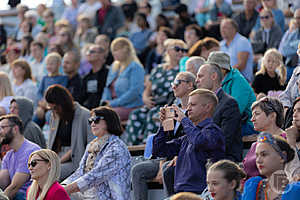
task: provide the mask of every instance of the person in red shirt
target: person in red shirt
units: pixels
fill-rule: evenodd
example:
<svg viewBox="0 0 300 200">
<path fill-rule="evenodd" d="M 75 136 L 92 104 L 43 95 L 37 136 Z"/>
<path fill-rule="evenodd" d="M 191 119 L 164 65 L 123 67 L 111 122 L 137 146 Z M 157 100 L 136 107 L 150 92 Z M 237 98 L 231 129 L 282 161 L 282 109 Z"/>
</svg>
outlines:
<svg viewBox="0 0 300 200">
<path fill-rule="evenodd" d="M 47 149 L 44 149 L 33 152 L 29 157 L 28 167 L 30 171 L 31 177 L 33 181 L 31 185 L 27 191 L 27 199 L 34 200 L 38 199 L 49 200 L 70 200 L 70 198 L 65 190 L 58 182 L 60 175 L 60 160 L 58 156 L 54 151 Z"/>
</svg>

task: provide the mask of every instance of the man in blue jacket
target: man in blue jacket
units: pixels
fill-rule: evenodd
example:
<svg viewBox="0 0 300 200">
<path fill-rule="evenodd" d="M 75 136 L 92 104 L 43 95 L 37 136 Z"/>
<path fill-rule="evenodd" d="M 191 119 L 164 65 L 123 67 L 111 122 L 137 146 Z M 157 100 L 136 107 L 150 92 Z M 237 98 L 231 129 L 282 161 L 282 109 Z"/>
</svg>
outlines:
<svg viewBox="0 0 300 200">
<path fill-rule="evenodd" d="M 209 158 L 213 162 L 224 158 L 225 154 L 224 136 L 221 130 L 213 121 L 212 117 L 217 104 L 218 104 L 218 99 L 214 93 L 206 89 L 197 89 L 190 93 L 187 110 L 189 118 L 176 106 L 174 104 L 171 109 L 174 109 L 175 114 L 172 118 L 181 123 L 181 124 L 186 135 L 174 140 L 168 141 L 167 132 L 161 127 L 158 133 L 154 136 L 153 143 L 153 150 L 152 154 L 157 157 L 178 156 L 175 168 L 174 187 L 175 193 L 182 192 L 191 192 L 199 194 L 206 188 L 206 164 Z M 166 106 L 160 110 L 160 120 L 162 124 L 166 118 Z"/>
</svg>

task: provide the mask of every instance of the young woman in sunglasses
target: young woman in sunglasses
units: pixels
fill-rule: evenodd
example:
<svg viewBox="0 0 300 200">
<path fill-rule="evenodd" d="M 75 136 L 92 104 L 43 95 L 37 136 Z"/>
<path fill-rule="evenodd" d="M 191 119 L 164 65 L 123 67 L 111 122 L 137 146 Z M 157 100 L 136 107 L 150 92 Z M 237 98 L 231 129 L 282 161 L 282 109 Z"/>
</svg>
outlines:
<svg viewBox="0 0 300 200">
<path fill-rule="evenodd" d="M 35 200 L 70 200 L 70 198 L 65 190 L 58 182 L 60 175 L 61 166 L 60 165 L 60 160 L 58 156 L 54 151 L 47 149 L 44 149 L 33 152 L 29 157 L 28 168 L 30 172 L 33 181 L 31 185 L 27 191 L 26 199 Z"/>
<path fill-rule="evenodd" d="M 295 155 L 295 152 L 283 138 L 278 136 L 273 136 L 269 133 L 263 132 L 258 136 L 256 150 L 256 163 L 259 173 L 265 178 L 259 177 L 261 176 L 254 177 L 246 181 L 242 197 L 242 200 L 293 200 L 298 198 L 300 191 L 300 186 L 299 182 L 288 184 L 285 173 L 283 172 L 285 165 L 292 161 Z"/>
<path fill-rule="evenodd" d="M 79 168 L 69 177 L 63 182 L 68 184 L 65 188 L 69 194 L 76 193 L 75 195 L 81 199 L 85 199 L 102 200 L 106 199 L 115 200 L 126 200 L 130 199 L 130 180 L 131 158 L 127 147 L 119 137 L 123 133 L 118 114 L 109 107 L 98 107 L 91 111 L 92 117 L 88 119 L 92 129 L 92 132 L 96 137 L 87 147 L 85 152 L 81 160 Z"/>
</svg>

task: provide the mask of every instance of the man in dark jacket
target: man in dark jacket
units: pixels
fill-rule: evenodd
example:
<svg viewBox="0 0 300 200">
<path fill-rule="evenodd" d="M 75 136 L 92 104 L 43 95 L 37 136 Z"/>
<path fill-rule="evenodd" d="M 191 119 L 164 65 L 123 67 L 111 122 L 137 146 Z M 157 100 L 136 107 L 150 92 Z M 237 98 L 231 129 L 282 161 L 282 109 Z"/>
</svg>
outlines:
<svg viewBox="0 0 300 200">
<path fill-rule="evenodd" d="M 215 63 L 207 63 L 201 66 L 197 74 L 196 85 L 197 83 L 197 88 L 203 88 L 208 89 L 215 92 L 218 98 L 219 102 L 215 110 L 213 117 L 214 121 L 222 130 L 224 134 L 226 143 L 226 158 L 233 161 L 237 162 L 241 162 L 242 158 L 242 152 L 243 148 L 241 132 L 241 115 L 239 111 L 238 104 L 232 97 L 225 93 L 221 87 L 221 83 L 223 78 L 219 65 L 218 67 Z"/>
<path fill-rule="evenodd" d="M 33 111 L 33 102 L 29 99 L 25 97 L 16 97 L 11 100 L 10 107 L 10 113 L 18 115 L 22 121 L 24 125 L 24 137 L 30 141 L 37 144 L 42 148 L 46 148 L 46 144 L 44 136 L 40 128 L 37 124 L 32 121 Z"/>
</svg>

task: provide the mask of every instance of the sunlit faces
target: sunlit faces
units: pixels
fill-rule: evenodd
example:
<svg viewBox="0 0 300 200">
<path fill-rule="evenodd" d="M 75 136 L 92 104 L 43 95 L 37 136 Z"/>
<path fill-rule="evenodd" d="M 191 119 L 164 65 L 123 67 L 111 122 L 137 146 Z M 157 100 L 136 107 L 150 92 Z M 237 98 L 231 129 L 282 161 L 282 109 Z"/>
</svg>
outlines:
<svg viewBox="0 0 300 200">
<path fill-rule="evenodd" d="M 272 173 L 276 172 L 278 170 L 283 170 L 284 165 L 284 161 L 280 156 L 273 148 L 270 144 L 266 143 L 258 143 L 256 147 L 256 164 L 260 174 L 267 177 L 267 178 L 271 177 Z"/>
<path fill-rule="evenodd" d="M 276 120 L 272 119 L 272 115 L 275 115 L 275 113 L 271 113 L 267 116 L 265 112 L 258 106 L 256 106 L 252 111 L 252 116 L 251 121 L 253 122 L 254 128 L 257 131 L 264 131 L 270 126 L 276 122 L 274 121 Z"/>
<path fill-rule="evenodd" d="M 188 93 L 192 90 L 188 88 L 192 87 L 190 82 L 186 81 L 186 78 L 182 75 L 178 75 L 175 79 L 173 83 L 172 84 L 172 89 L 175 97 L 182 98 L 184 96 L 188 95 Z"/>
<path fill-rule="evenodd" d="M 220 170 L 209 170 L 207 174 L 207 182 L 208 190 L 211 194 L 211 195 L 214 199 L 215 200 L 224 200 L 228 198 L 228 194 L 233 193 L 236 185 L 237 184 L 235 180 L 228 182 L 224 177 L 224 172 Z"/>
<path fill-rule="evenodd" d="M 162 31 L 159 31 L 156 36 L 156 43 L 160 44 L 164 44 L 162 43 L 167 39 L 167 35 Z"/>
<path fill-rule="evenodd" d="M 39 180 L 43 178 L 48 177 L 49 172 L 50 168 L 51 167 L 50 162 L 45 159 L 41 158 L 39 155 L 35 154 L 34 154 L 28 162 L 29 164 L 28 168 L 30 172 L 31 176 L 31 178 L 35 180 Z"/>
<path fill-rule="evenodd" d="M 58 73 L 59 67 L 60 67 L 60 63 L 56 61 L 58 60 L 54 59 L 47 59 L 46 62 L 46 68 L 49 73 L 52 74 Z"/>
<path fill-rule="evenodd" d="M 210 65 L 208 64 L 203 64 L 198 71 L 196 81 L 197 88 L 202 88 L 210 90 L 213 88 L 213 82 L 211 76 L 211 74 L 209 70 Z"/>
<path fill-rule="evenodd" d="M 68 53 L 64 55 L 63 62 L 63 67 L 64 73 L 68 75 L 69 74 L 73 74 L 76 70 L 77 72 L 78 67 L 77 63 L 74 62 L 74 55 L 73 55 L 69 53 Z"/>
<path fill-rule="evenodd" d="M 0 121 L 0 142 L 2 139 L 2 144 L 10 144 L 12 141 L 14 137 L 13 131 L 12 128 L 16 125 L 12 123 L 7 119 L 2 119 L 4 120 Z"/>
<path fill-rule="evenodd" d="M 121 47 L 120 45 L 119 47 L 117 46 L 116 48 L 112 50 L 112 54 L 115 60 L 122 62 L 126 60 L 128 58 L 129 52 L 129 47 L 125 46 Z"/>
<path fill-rule="evenodd" d="M 268 11 L 264 11 L 264 9 L 260 14 L 260 21 L 263 27 L 266 28 L 270 28 L 272 27 L 273 19 L 272 15 Z"/>
<path fill-rule="evenodd" d="M 88 62 L 93 62 L 103 59 L 105 59 L 105 54 L 104 56 L 105 50 L 99 47 L 99 48 L 96 46 L 90 46 L 86 53 L 87 58 L 86 56 Z"/>
<path fill-rule="evenodd" d="M 105 120 L 104 119 L 100 119 L 98 123 L 94 122 L 91 123 L 91 128 L 92 132 L 95 136 L 99 138 L 103 136 L 107 133 L 107 125 Z M 95 115 L 92 115 L 92 117 L 95 117 Z"/>
<path fill-rule="evenodd" d="M 234 27 L 232 26 L 231 22 L 227 20 L 223 20 L 221 23 L 220 30 L 222 38 L 226 40 L 230 39 L 234 36 L 236 31 Z"/>
<path fill-rule="evenodd" d="M 169 45 L 167 48 L 167 52 L 170 58 L 170 60 L 175 60 L 173 61 L 179 62 L 182 57 L 183 57 L 184 53 L 183 51 L 177 51 L 175 47 L 179 47 L 180 49 L 184 49 L 183 45 L 179 44 L 171 44 L 173 45 Z"/>
<path fill-rule="evenodd" d="M 10 106 L 9 109 L 10 109 L 10 113 L 13 114 L 18 115 L 19 113 L 18 104 L 14 101 L 13 101 Z"/>
<path fill-rule="evenodd" d="M 193 29 L 188 29 L 190 30 L 185 30 L 184 35 L 184 39 L 189 47 L 190 47 L 194 44 L 199 40 L 199 37 L 197 35 L 195 30 Z"/>
<path fill-rule="evenodd" d="M 293 125 L 295 125 L 299 130 L 300 128 L 300 101 L 298 101 L 294 107 L 293 114 Z"/>
<path fill-rule="evenodd" d="M 188 109 L 187 107 L 188 115 L 190 119 L 193 123 L 202 121 L 208 112 L 210 112 L 207 108 L 207 104 L 204 98 L 199 95 L 200 94 L 196 94 L 194 95 L 189 97 L 188 104 Z"/>
<path fill-rule="evenodd" d="M 14 65 L 12 68 L 13 75 L 15 79 L 23 79 L 23 78 L 25 74 L 25 70 L 21 67 L 17 65 Z"/>
<path fill-rule="evenodd" d="M 280 61 L 273 55 L 271 54 L 273 53 L 268 53 L 268 54 L 264 56 L 263 60 L 263 64 L 265 68 L 269 75 L 274 75 L 275 73 L 276 68 L 280 66 Z"/>
</svg>

